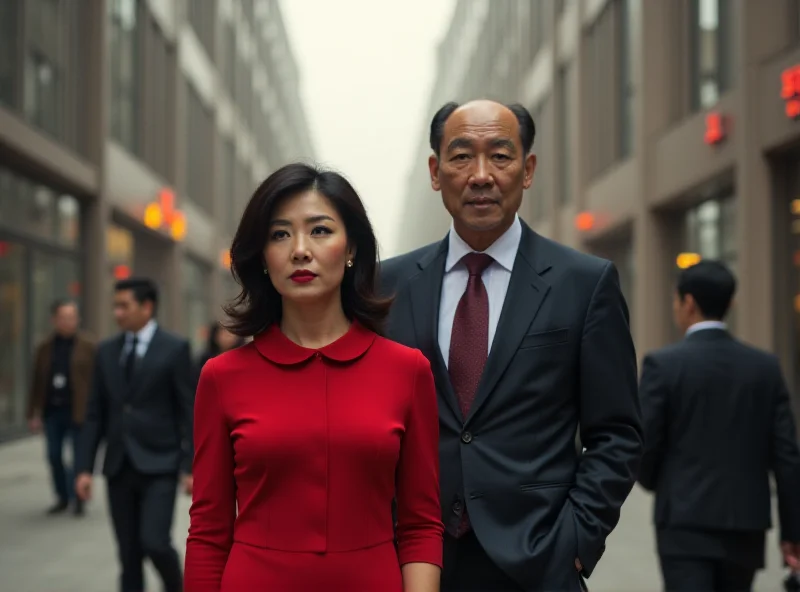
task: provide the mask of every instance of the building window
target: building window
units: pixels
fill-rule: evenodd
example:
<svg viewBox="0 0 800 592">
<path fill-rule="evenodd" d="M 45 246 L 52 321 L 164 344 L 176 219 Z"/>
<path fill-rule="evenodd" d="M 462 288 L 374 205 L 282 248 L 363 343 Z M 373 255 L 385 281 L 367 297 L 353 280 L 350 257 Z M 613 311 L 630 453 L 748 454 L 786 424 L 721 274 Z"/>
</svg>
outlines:
<svg viewBox="0 0 800 592">
<path fill-rule="evenodd" d="M 212 148 L 215 135 L 215 127 L 212 113 L 207 109 L 199 95 L 192 85 L 187 81 L 186 135 L 186 184 L 189 196 L 195 204 L 202 208 L 209 214 L 213 214 L 213 152 Z"/>
<path fill-rule="evenodd" d="M 619 9 L 617 13 L 619 22 L 619 28 L 617 56 L 619 61 L 620 80 L 618 105 L 619 111 L 619 158 L 627 158 L 633 152 L 634 116 L 634 85 L 633 62 L 635 11 L 639 8 L 637 0 L 619 0 Z"/>
<path fill-rule="evenodd" d="M 24 402 L 28 369 L 27 365 L 26 324 L 28 303 L 25 274 L 26 248 L 17 243 L 7 240 L 0 234 L 0 341 L 3 345 L 0 349 L 0 428 L 5 428 L 22 423 L 24 416 Z"/>
<path fill-rule="evenodd" d="M 529 199 L 531 203 L 532 220 L 535 222 L 540 222 L 546 219 L 549 213 L 549 209 L 547 201 L 546 182 L 546 167 L 539 162 L 534 174 L 533 182 L 530 190 Z M 542 100 L 532 113 L 536 129 L 536 141 L 541 142 L 543 134 L 545 106 L 548 101 L 547 98 Z"/>
<path fill-rule="evenodd" d="M 736 228 L 736 202 L 734 196 L 727 196 L 721 198 L 708 200 L 692 208 L 686 212 L 684 219 L 684 252 L 697 254 L 702 259 L 716 259 L 724 262 L 736 275 L 737 267 Z M 729 313 L 728 321 L 732 328 L 735 321 L 735 310 Z"/>
<path fill-rule="evenodd" d="M 69 24 L 62 14 L 67 7 L 58 0 L 34 0 L 26 4 L 26 37 L 25 76 L 23 112 L 27 120 L 55 138 L 62 140 L 64 133 L 64 111 L 66 99 L 62 77 L 65 60 L 66 39 L 70 33 Z"/>
<path fill-rule="evenodd" d="M 691 25 L 691 104 L 694 111 L 707 108 L 717 103 L 721 94 L 731 88 L 733 80 L 733 46 L 731 42 L 733 3 L 725 0 L 692 0 L 690 13 L 692 21 Z"/>
<path fill-rule="evenodd" d="M 222 152 L 223 162 L 222 189 L 221 194 L 223 202 L 227 204 L 225 208 L 227 218 L 225 222 L 227 232 L 232 236 L 235 234 L 241 213 L 238 207 L 238 201 L 236 198 L 236 182 L 235 178 L 236 158 L 236 149 L 233 141 L 229 139 L 223 141 L 223 148 Z"/>
<path fill-rule="evenodd" d="M 0 103 L 13 107 L 17 105 L 16 88 L 17 61 L 20 26 L 19 28 L 20 0 L 1 0 L 0 5 Z"/>
<path fill-rule="evenodd" d="M 138 0 L 110 0 L 110 84 L 111 88 L 110 123 L 112 136 L 135 155 L 139 153 L 139 100 L 140 76 L 139 37 L 140 33 Z"/>
<path fill-rule="evenodd" d="M 188 2 L 188 19 L 198 39 L 210 58 L 215 62 L 215 39 L 217 16 L 217 0 L 208 0 L 196 1 L 197 0 Z"/>
<path fill-rule="evenodd" d="M 222 61 L 223 65 L 222 76 L 230 97 L 235 99 L 236 91 L 235 83 L 236 77 L 237 51 L 236 38 L 233 22 L 227 22 L 223 25 L 222 36 L 223 56 Z"/>
</svg>

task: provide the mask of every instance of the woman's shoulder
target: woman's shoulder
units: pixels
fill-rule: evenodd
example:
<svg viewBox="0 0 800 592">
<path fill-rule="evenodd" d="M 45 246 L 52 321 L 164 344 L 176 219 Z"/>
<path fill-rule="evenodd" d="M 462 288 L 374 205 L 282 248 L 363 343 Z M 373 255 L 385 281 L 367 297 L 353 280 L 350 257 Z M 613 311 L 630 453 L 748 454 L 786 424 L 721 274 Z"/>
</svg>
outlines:
<svg viewBox="0 0 800 592">
<path fill-rule="evenodd" d="M 376 352 L 389 359 L 394 363 L 406 367 L 410 370 L 417 370 L 421 367 L 429 366 L 428 360 L 419 349 L 410 347 L 382 336 L 377 336 L 375 340 Z"/>
<path fill-rule="evenodd" d="M 224 374 L 230 372 L 235 372 L 253 363 L 253 356 L 255 352 L 254 344 L 251 342 L 242 345 L 209 358 L 203 365 L 203 371 L 208 372 L 214 372 L 214 374 Z"/>
</svg>

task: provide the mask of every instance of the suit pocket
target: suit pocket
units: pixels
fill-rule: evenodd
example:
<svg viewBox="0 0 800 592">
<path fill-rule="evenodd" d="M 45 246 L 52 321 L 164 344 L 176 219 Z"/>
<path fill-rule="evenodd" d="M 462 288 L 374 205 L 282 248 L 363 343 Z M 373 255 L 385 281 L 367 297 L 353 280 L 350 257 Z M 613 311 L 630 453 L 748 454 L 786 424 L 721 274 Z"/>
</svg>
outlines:
<svg viewBox="0 0 800 592">
<path fill-rule="evenodd" d="M 568 342 L 569 330 L 566 328 L 547 331 L 529 334 L 524 337 L 519 347 L 520 350 L 564 344 Z"/>
</svg>

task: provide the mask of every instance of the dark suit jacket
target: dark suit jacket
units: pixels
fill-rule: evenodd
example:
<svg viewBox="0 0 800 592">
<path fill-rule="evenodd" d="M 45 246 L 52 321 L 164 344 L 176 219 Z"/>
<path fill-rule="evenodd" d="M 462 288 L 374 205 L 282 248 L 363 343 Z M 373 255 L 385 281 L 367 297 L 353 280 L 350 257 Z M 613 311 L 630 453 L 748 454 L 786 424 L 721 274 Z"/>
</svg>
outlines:
<svg viewBox="0 0 800 592">
<path fill-rule="evenodd" d="M 580 589 L 573 562 L 579 558 L 588 577 L 603 552 L 605 540 L 619 520 L 620 508 L 635 482 L 642 447 L 635 353 L 629 329 L 627 309 L 613 264 L 544 239 L 523 224 L 522 238 L 491 350 L 469 417 L 463 420 L 438 343 L 438 315 L 448 240 L 384 262 L 381 267 L 382 291 L 397 294 L 389 319 L 388 337 L 421 350 L 431 362 L 439 395 L 440 430 L 441 502 L 446 529 L 453 533 L 465 504 L 476 536 L 493 561 L 528 590 Z M 586 451 L 581 457 L 575 448 L 577 427 Z"/>
<path fill-rule="evenodd" d="M 191 473 L 193 450 L 192 438 L 194 385 L 190 346 L 186 340 L 158 328 L 154 334 L 144 357 L 138 363 L 133 379 L 130 384 L 126 383 L 121 362 L 124 334 L 102 342 L 98 348 L 90 398 L 79 457 L 78 472 L 93 472 L 97 450 L 101 441 L 106 440 L 105 460 L 102 473 L 111 478 L 121 469 L 126 458 L 139 471 L 146 474 Z"/>
<path fill-rule="evenodd" d="M 95 353 L 95 343 L 87 334 L 79 333 L 75 338 L 70 364 L 71 401 L 72 419 L 77 424 L 82 424 L 84 420 L 88 398 Z M 27 415 L 28 419 L 42 414 L 45 406 L 51 373 L 52 355 L 55 337 L 51 336 L 38 346 L 35 353 L 32 378 L 28 401 Z"/>
<path fill-rule="evenodd" d="M 656 493 L 655 522 L 658 529 L 725 531 L 735 534 L 742 531 L 764 531 L 771 527 L 771 498 L 769 472 L 773 471 L 778 492 L 782 540 L 800 541 L 800 457 L 787 389 L 776 357 L 737 341 L 726 330 L 704 329 L 691 334 L 682 341 L 650 354 L 644 358 L 640 389 L 645 426 L 645 451 L 639 475 L 641 485 Z"/>
</svg>

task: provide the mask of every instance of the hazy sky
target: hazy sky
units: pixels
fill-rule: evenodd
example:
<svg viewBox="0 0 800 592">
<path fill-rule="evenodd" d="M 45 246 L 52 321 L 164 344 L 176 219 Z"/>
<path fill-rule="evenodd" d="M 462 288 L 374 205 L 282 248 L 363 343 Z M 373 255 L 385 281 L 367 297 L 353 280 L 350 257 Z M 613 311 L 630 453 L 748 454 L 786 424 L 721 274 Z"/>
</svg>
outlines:
<svg viewBox="0 0 800 592">
<path fill-rule="evenodd" d="M 406 189 L 406 181 L 423 128 L 427 125 L 427 108 L 435 67 L 437 43 L 446 32 L 456 0 L 404 0 L 398 3 L 379 0 L 282 0 L 281 6 L 301 76 L 301 91 L 318 161 L 345 174 L 364 200 L 379 239 L 382 257 L 393 256 L 400 208 Z"/>
</svg>

